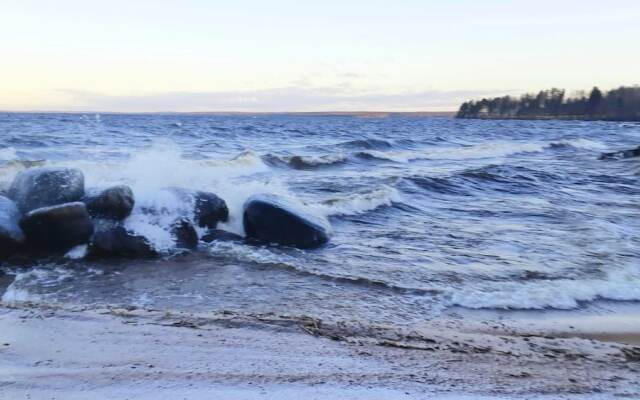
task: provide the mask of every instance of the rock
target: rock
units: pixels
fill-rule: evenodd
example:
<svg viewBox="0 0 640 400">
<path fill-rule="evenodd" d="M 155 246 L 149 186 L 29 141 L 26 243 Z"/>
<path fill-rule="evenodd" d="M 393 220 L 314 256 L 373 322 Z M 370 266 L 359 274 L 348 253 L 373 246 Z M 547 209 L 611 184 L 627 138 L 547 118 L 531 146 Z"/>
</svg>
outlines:
<svg viewBox="0 0 640 400">
<path fill-rule="evenodd" d="M 130 187 L 124 185 L 120 185 L 106 189 L 95 195 L 87 196 L 84 201 L 91 216 L 95 218 L 102 218 L 116 220 L 121 220 L 127 218 L 131 213 L 134 206 L 134 198 L 133 193 Z"/>
<path fill-rule="evenodd" d="M 197 248 L 198 244 L 198 235 L 192 223 L 185 219 L 181 219 L 172 224 L 171 233 L 174 238 L 176 242 L 176 247 L 180 249 L 186 249 L 193 250 Z"/>
<path fill-rule="evenodd" d="M 205 227 L 213 229 L 217 227 L 218 222 L 225 222 L 228 220 L 229 212 L 226 202 L 213 193 L 199 191 L 195 193 L 194 216 L 195 222 L 201 227 Z"/>
<path fill-rule="evenodd" d="M 194 205 L 194 221 L 198 226 L 213 229 L 217 227 L 218 222 L 226 222 L 228 219 L 229 212 L 225 201 L 213 193 L 201 191 L 193 191 L 181 188 L 170 188 L 171 191 L 177 195 L 184 201 L 192 201 Z"/>
<path fill-rule="evenodd" d="M 88 242 L 94 231 L 93 225 L 84 203 L 78 202 L 35 209 L 24 216 L 20 222 L 20 226 L 24 232 L 29 250 L 52 252 L 65 252 L 77 245 Z"/>
<path fill-rule="evenodd" d="M 135 258 L 147 258 L 157 256 L 157 253 L 145 237 L 131 233 L 122 225 L 109 223 L 105 221 L 101 221 L 96 224 L 96 231 L 93 236 L 88 252 L 90 257 L 112 257 Z"/>
<path fill-rule="evenodd" d="M 14 202 L 4 196 L 0 196 L 0 259 L 7 257 L 13 254 L 21 247 L 24 242 L 24 235 L 22 230 L 19 225 L 20 217 L 20 213 Z"/>
<path fill-rule="evenodd" d="M 35 209 L 44 207 L 73 202 L 81 200 L 84 195 L 84 176 L 81 171 L 77 169 L 61 168 L 33 168 L 21 172 L 16 176 L 9 189 L 8 193 L 8 197 L 14 200 L 21 212 L 26 213 Z"/>
<path fill-rule="evenodd" d="M 616 152 L 602 153 L 599 158 L 600 160 L 611 159 L 622 159 L 629 158 L 640 157 L 640 146 L 633 149 L 618 151 Z"/>
<path fill-rule="evenodd" d="M 280 197 L 273 195 L 264 194 L 253 196 L 246 201 L 244 206 L 243 223 L 247 238 L 260 243 L 274 243 L 301 248 L 311 248 L 320 246 L 329 240 L 330 228 L 326 220 L 310 214 Z"/>
<path fill-rule="evenodd" d="M 218 229 L 210 229 L 201 239 L 203 242 L 210 243 L 214 241 L 227 241 L 240 242 L 244 240 L 242 236 L 226 231 Z"/>
</svg>

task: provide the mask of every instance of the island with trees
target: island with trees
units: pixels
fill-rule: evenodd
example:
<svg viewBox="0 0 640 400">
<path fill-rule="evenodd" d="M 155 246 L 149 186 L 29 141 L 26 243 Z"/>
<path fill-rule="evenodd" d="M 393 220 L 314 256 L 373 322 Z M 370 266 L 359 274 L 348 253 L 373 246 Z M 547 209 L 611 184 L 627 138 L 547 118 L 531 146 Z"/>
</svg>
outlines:
<svg viewBox="0 0 640 400">
<path fill-rule="evenodd" d="M 536 94 L 524 94 L 518 98 L 507 96 L 465 102 L 461 105 L 456 117 L 461 118 L 488 119 L 574 119 L 597 120 L 640 121 L 640 86 L 632 86 L 630 87 L 622 87 L 604 92 L 595 87 L 588 94 L 581 91 L 569 96 L 564 89 L 555 88 L 548 90 L 543 90 Z"/>
</svg>

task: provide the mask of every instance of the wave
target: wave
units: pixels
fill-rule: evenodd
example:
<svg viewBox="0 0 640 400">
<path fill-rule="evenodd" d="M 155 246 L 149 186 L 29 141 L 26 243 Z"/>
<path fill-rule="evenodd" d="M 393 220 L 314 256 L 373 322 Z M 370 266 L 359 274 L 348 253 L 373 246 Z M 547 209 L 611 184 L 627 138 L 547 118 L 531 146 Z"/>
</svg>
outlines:
<svg viewBox="0 0 640 400">
<path fill-rule="evenodd" d="M 547 145 L 548 148 L 555 148 L 572 147 L 577 149 L 596 150 L 605 150 L 608 146 L 600 142 L 582 138 L 578 138 L 576 139 L 569 139 L 552 142 Z"/>
<path fill-rule="evenodd" d="M 402 200 L 399 192 L 394 188 L 388 186 L 384 186 L 378 189 L 369 192 L 357 193 L 348 196 L 329 199 L 317 204 L 311 206 L 314 211 L 322 215 L 327 216 L 355 215 L 371 211 L 383 206 L 390 206 L 395 202 L 401 202 Z"/>
<path fill-rule="evenodd" d="M 394 143 L 388 140 L 369 138 L 371 139 L 362 139 L 352 140 L 336 144 L 335 146 L 344 148 L 367 149 L 388 149 L 394 147 Z"/>
<path fill-rule="evenodd" d="M 302 170 L 334 165 L 341 164 L 347 161 L 347 156 L 343 154 L 339 153 L 337 154 L 331 154 L 315 156 L 316 155 L 309 155 L 303 156 L 299 155 L 287 156 L 280 156 L 269 154 L 262 157 L 273 164 L 284 164 L 292 168 Z"/>
<path fill-rule="evenodd" d="M 460 147 L 434 147 L 426 149 L 417 150 L 395 151 L 365 150 L 356 153 L 357 157 L 368 159 L 377 159 L 401 163 L 406 163 L 416 160 L 467 160 L 505 157 L 516 154 L 541 152 L 549 148 L 568 147 L 591 150 L 602 150 L 608 147 L 602 143 L 587 139 L 579 138 L 577 139 L 570 139 L 554 142 L 538 143 L 534 142 L 530 143 L 514 142 L 492 142 Z"/>
<path fill-rule="evenodd" d="M 386 151 L 368 150 L 357 153 L 357 156 L 364 158 L 374 158 L 401 163 L 406 163 L 410 161 L 423 159 L 446 160 L 463 160 L 489 158 L 503 157 L 520 153 L 539 152 L 545 150 L 545 145 L 536 143 L 498 142 L 493 142 L 461 147 L 435 147 L 423 150 L 399 151 Z"/>
<path fill-rule="evenodd" d="M 229 242 L 213 242 L 210 246 L 210 251 L 212 255 L 217 256 L 230 257 L 234 262 L 241 261 L 258 264 L 267 267 L 281 270 L 285 270 L 298 275 L 308 276 L 325 281 L 329 281 L 343 284 L 378 288 L 402 294 L 425 295 L 434 295 L 442 292 L 437 290 L 407 287 L 396 285 L 392 283 L 377 279 L 361 276 L 344 275 L 339 273 L 334 275 L 322 270 L 309 269 L 298 266 L 300 260 L 294 256 L 283 252 L 276 248 L 258 247 L 248 247 L 241 244 Z"/>
<path fill-rule="evenodd" d="M 637 283 L 640 279 L 640 273 L 623 270 L 612 272 L 604 279 L 588 279 L 575 280 L 569 279 L 547 280 L 541 280 L 534 282 L 504 282 L 481 288 L 469 288 L 449 293 L 451 304 L 473 309 L 544 309 L 548 308 L 559 309 L 575 309 L 580 307 L 580 303 L 594 301 L 600 299 L 619 301 L 640 301 L 640 287 Z"/>
<path fill-rule="evenodd" d="M 54 286 L 73 276 L 72 270 L 57 267 L 55 268 L 34 268 L 30 270 L 22 272 L 17 272 L 13 281 L 6 289 L 0 300 L 4 303 L 9 304 L 25 302 L 37 302 L 43 300 L 42 296 L 36 293 L 29 291 L 27 287 L 33 285 Z"/>
</svg>

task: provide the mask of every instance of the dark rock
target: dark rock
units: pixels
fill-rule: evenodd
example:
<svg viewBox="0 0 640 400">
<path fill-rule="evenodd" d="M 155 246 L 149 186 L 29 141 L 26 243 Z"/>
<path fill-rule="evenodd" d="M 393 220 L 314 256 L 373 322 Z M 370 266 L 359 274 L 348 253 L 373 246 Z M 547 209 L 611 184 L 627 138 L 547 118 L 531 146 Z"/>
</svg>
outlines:
<svg viewBox="0 0 640 400">
<path fill-rule="evenodd" d="M 613 159 L 622 159 L 629 158 L 640 157 L 640 146 L 633 149 L 618 151 L 616 152 L 602 153 L 599 158 L 600 160 Z"/>
<path fill-rule="evenodd" d="M 21 172 L 16 176 L 9 189 L 8 193 L 8 197 L 14 200 L 21 212 L 26 213 L 34 209 L 78 201 L 84 196 L 84 176 L 81 170 L 65 168 L 33 168 Z"/>
<path fill-rule="evenodd" d="M 218 222 L 226 222 L 228 219 L 229 212 L 225 201 L 213 193 L 201 191 L 195 191 L 179 188 L 170 188 L 171 191 L 177 195 L 184 201 L 192 201 L 194 205 L 194 221 L 198 226 L 213 229 L 217 227 Z"/>
<path fill-rule="evenodd" d="M 95 195 L 87 196 L 84 200 L 88 211 L 92 217 L 119 220 L 125 219 L 130 215 L 134 205 L 134 197 L 131 188 L 127 186 L 122 185 L 106 189 Z"/>
<path fill-rule="evenodd" d="M 21 215 L 15 203 L 6 197 L 0 196 L 0 259 L 7 257 L 15 253 L 21 247 L 24 242 L 24 235 L 19 225 L 20 217 Z"/>
<path fill-rule="evenodd" d="M 51 252 L 67 251 L 73 247 L 88 242 L 94 231 L 93 225 L 84 203 L 78 202 L 35 209 L 24 216 L 20 222 L 20 226 L 25 234 L 28 250 Z"/>
<path fill-rule="evenodd" d="M 226 231 L 218 229 L 210 229 L 201 239 L 203 242 L 210 243 L 214 241 L 227 241 L 240 242 L 244 240 L 242 236 Z"/>
<path fill-rule="evenodd" d="M 180 249 L 188 249 L 193 250 L 197 248 L 198 244 L 198 235 L 192 223 L 185 219 L 181 219 L 172 224 L 171 233 L 174 238 L 176 242 L 176 247 Z"/>
<path fill-rule="evenodd" d="M 194 216 L 195 221 L 200 227 L 215 228 L 219 222 L 225 222 L 228 220 L 229 212 L 226 202 L 213 193 L 199 191 L 195 193 Z"/>
<path fill-rule="evenodd" d="M 274 243 L 301 248 L 311 248 L 320 246 L 329 240 L 330 228 L 325 220 L 314 215 L 309 214 L 295 205 L 278 196 L 264 194 L 253 196 L 247 200 L 244 206 L 243 223 L 247 238 L 260 243 Z"/>
<path fill-rule="evenodd" d="M 89 248 L 89 257 L 103 257 L 108 258 L 112 257 L 133 258 L 147 258 L 157 256 L 157 253 L 145 237 L 131 233 L 126 228 L 121 225 L 101 221 L 96 224 L 96 230 L 93 236 L 91 244 Z"/>
</svg>

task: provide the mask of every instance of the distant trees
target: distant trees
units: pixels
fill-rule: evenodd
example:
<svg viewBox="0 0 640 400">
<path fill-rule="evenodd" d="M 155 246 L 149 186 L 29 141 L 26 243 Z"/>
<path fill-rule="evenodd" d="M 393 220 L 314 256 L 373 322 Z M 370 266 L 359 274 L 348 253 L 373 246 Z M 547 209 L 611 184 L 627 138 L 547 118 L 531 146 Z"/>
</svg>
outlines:
<svg viewBox="0 0 640 400">
<path fill-rule="evenodd" d="M 470 101 L 462 104 L 457 114 L 457 118 L 518 118 L 523 119 L 532 118 L 571 118 L 617 120 L 640 120 L 640 86 L 622 87 L 604 93 L 595 86 L 587 96 L 583 91 L 568 97 L 564 89 L 553 88 L 549 90 L 543 90 L 536 94 L 524 94 L 518 98 L 507 96 L 488 99 L 484 98 L 478 101 Z"/>
</svg>

